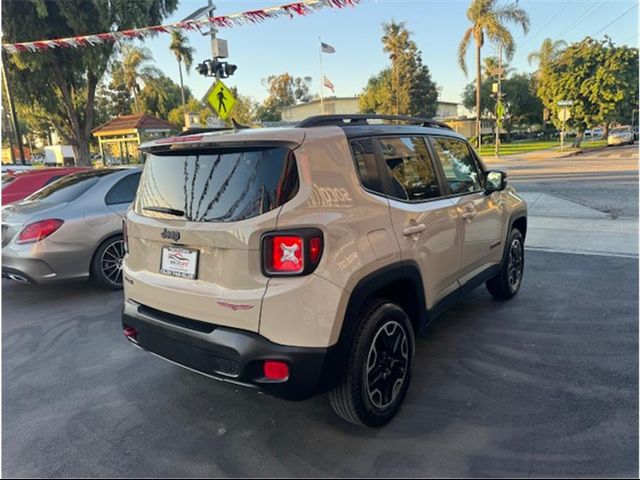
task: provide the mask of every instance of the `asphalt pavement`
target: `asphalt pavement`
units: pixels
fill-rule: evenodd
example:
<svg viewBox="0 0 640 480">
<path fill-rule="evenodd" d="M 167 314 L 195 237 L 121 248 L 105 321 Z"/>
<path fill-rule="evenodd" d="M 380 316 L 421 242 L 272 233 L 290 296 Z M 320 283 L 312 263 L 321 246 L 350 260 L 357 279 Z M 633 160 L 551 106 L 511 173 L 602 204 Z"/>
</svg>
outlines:
<svg viewBox="0 0 640 480">
<path fill-rule="evenodd" d="M 333 415 L 324 396 L 300 403 L 285 402 L 201 377 L 132 347 L 122 337 L 120 323 L 121 293 L 103 291 L 84 283 L 45 287 L 25 286 L 3 280 L 2 419 L 3 477 L 118 477 L 351 476 L 520 477 L 591 476 L 638 477 L 638 267 L 635 259 L 528 251 L 522 292 L 510 302 L 496 302 L 482 287 L 439 319 L 418 338 L 414 377 L 405 404 L 396 419 L 384 428 L 373 430 L 348 425 Z"/>
</svg>

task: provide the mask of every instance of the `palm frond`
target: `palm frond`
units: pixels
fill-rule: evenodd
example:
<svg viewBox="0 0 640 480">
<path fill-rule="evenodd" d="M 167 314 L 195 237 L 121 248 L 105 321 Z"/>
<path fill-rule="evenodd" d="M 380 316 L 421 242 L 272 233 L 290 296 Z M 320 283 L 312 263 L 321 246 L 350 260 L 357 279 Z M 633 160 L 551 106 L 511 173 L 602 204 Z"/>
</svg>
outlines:
<svg viewBox="0 0 640 480">
<path fill-rule="evenodd" d="M 468 46 L 471 40 L 473 33 L 473 27 L 466 30 L 460 43 L 458 49 L 458 62 L 460 67 L 466 76 L 467 74 L 467 70 L 466 57 Z"/>
</svg>

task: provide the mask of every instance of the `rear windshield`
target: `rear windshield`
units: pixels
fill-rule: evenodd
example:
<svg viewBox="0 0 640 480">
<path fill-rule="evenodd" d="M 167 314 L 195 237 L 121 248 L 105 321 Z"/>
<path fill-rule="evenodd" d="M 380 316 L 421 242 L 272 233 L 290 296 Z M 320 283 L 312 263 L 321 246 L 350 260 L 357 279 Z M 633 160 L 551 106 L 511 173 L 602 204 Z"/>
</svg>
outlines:
<svg viewBox="0 0 640 480">
<path fill-rule="evenodd" d="M 106 170 L 100 171 L 75 174 L 65 176 L 59 179 L 37 191 L 23 201 L 38 201 L 48 203 L 64 203 L 74 201 L 96 184 L 102 176 L 112 173 L 114 172 Z"/>
<path fill-rule="evenodd" d="M 164 154 L 149 154 L 139 186 L 134 210 L 141 215 L 168 218 L 177 218 L 200 222 L 227 222 L 243 220 L 257 216 L 279 207 L 294 196 L 298 188 L 298 177 L 293 154 L 287 147 L 216 151 L 199 151 Z"/>
</svg>

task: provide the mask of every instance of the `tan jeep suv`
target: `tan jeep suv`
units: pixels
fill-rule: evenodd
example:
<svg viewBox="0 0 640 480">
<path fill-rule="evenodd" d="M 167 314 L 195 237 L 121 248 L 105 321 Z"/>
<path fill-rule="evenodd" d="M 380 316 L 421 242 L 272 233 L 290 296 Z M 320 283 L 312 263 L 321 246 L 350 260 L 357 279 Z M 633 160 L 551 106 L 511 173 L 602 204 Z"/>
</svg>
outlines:
<svg viewBox="0 0 640 480">
<path fill-rule="evenodd" d="M 491 295 L 504 300 L 516 295 L 523 277 L 526 204 L 507 183 L 503 171 L 487 171 L 467 141 L 443 124 L 419 118 L 364 115 L 312 117 L 293 127 L 206 132 L 155 141 L 143 146 L 146 162 L 136 199 L 125 222 L 126 254 L 124 268 L 124 334 L 132 343 L 181 366 L 215 379 L 258 389 L 281 398 L 300 400 L 326 391 L 337 414 L 350 422 L 371 426 L 383 425 L 397 413 L 409 387 L 414 353 L 414 334 L 464 294 L 485 282 Z"/>
</svg>

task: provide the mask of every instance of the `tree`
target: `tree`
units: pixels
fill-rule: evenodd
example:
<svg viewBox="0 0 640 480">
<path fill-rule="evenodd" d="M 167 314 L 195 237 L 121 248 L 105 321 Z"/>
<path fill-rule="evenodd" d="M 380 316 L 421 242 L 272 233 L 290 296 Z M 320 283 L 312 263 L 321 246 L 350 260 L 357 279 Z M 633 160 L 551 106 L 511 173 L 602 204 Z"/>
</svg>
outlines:
<svg viewBox="0 0 640 480">
<path fill-rule="evenodd" d="M 187 96 L 190 97 L 191 93 L 188 88 L 182 89 L 168 77 L 161 75 L 159 77 L 150 79 L 145 85 L 139 94 L 140 111 L 149 113 L 164 119 L 168 119 L 169 113 L 175 108 L 183 105 L 181 101 L 183 91 L 186 91 Z M 178 123 L 178 125 L 182 124 L 184 120 Z"/>
<path fill-rule="evenodd" d="M 237 87 L 232 87 L 231 90 L 237 102 L 234 105 L 230 116 L 237 122 L 243 125 L 250 125 L 256 121 L 256 116 L 259 105 L 257 103 L 252 97 L 240 94 L 237 89 Z"/>
<path fill-rule="evenodd" d="M 472 39 L 475 41 L 476 55 L 476 133 L 479 143 L 481 130 L 481 99 L 480 95 L 481 87 L 481 50 L 484 44 L 485 36 L 493 43 L 500 45 L 504 48 L 507 60 L 512 60 L 515 49 L 515 42 L 510 32 L 504 24 L 508 22 L 520 25 L 526 34 L 529 28 L 529 15 L 515 3 L 499 6 L 497 0 L 472 0 L 467 12 L 467 17 L 472 25 L 465 31 L 458 50 L 458 62 L 465 75 L 467 74 L 466 57 L 468 47 Z"/>
<path fill-rule="evenodd" d="M 497 78 L 497 71 L 499 67 L 500 63 L 497 57 L 491 56 L 483 58 L 482 74 L 484 78 Z M 502 64 L 503 74 L 503 78 L 513 72 L 513 69 L 509 67 L 509 64 L 503 61 Z"/>
<path fill-rule="evenodd" d="M 171 35 L 171 40 L 170 49 L 176 57 L 178 63 L 179 69 L 180 80 L 181 96 L 184 113 L 186 113 L 185 106 L 185 95 L 183 82 L 182 63 L 184 63 L 187 74 L 189 74 L 193 61 L 194 48 L 189 45 L 188 40 L 182 32 L 178 30 L 174 30 Z"/>
<path fill-rule="evenodd" d="M 504 94 L 504 102 L 506 109 L 506 114 L 504 126 L 509 134 L 517 126 L 530 126 L 542 123 L 543 105 L 536 93 L 537 84 L 534 74 L 516 74 L 502 80 L 502 90 Z M 496 100 L 492 94 L 493 78 L 485 78 L 481 85 L 481 92 L 482 116 L 491 117 L 495 115 Z M 466 86 L 462 96 L 462 103 L 465 108 L 470 109 L 474 108 L 476 97 L 475 84 L 471 83 Z"/>
<path fill-rule="evenodd" d="M 37 103 L 50 117 L 51 123 L 65 141 L 73 146 L 79 164 L 90 165 L 89 142 L 94 124 L 96 91 L 114 51 L 114 45 L 110 43 L 92 46 L 21 53 L 6 58 L 9 82 L 17 101 L 23 104 Z M 159 24 L 177 7 L 177 0 L 147 0 L 142 9 L 139 2 L 116 0 L 106 2 L 102 0 L 60 0 L 55 2 L 39 0 L 2 1 L 2 20 L 3 42 L 9 43 L 31 41 L 46 38 L 72 37 L 110 31 L 112 27 L 121 30 Z"/>
<path fill-rule="evenodd" d="M 401 114 L 429 117 L 435 116 L 437 109 L 437 99 L 438 95 L 436 84 L 432 81 L 429 69 L 422 61 L 422 54 L 411 37 L 411 33 L 406 28 L 404 23 L 391 22 L 383 24 L 383 50 L 389 54 L 391 65 L 369 79 L 368 83 L 361 95 L 359 101 L 360 109 L 365 112 L 373 112 L 383 114 Z"/>
<path fill-rule="evenodd" d="M 269 96 L 257 109 L 256 115 L 260 121 L 280 121 L 282 109 L 300 102 L 307 102 L 311 99 L 310 90 L 311 77 L 294 77 L 287 73 L 279 75 L 272 75 L 263 80 L 263 84 L 267 86 L 269 92 Z"/>
<path fill-rule="evenodd" d="M 122 83 L 131 93 L 134 103 L 136 114 L 141 112 L 138 100 L 138 96 L 140 90 L 139 80 L 146 84 L 152 82 L 160 77 L 161 73 L 156 67 L 149 64 L 153 60 L 153 56 L 148 48 L 141 48 L 128 45 L 122 48 L 122 55 L 121 66 L 119 70 L 114 71 L 114 81 L 117 83 Z"/>
<path fill-rule="evenodd" d="M 579 146 L 584 130 L 605 123 L 605 130 L 611 122 L 623 120 L 626 111 L 629 118 L 631 111 L 638 106 L 638 49 L 625 46 L 616 47 L 608 37 L 600 41 L 588 37 L 580 42 L 571 44 L 554 60 L 549 63 L 540 78 L 537 92 L 546 107 L 552 114 L 552 121 L 558 129 L 563 125 L 558 117 L 559 101 L 572 100 L 570 126 L 579 131 L 574 146 Z"/>
<path fill-rule="evenodd" d="M 567 44 L 564 40 L 553 40 L 550 38 L 546 38 L 542 43 L 540 48 L 538 51 L 532 52 L 527 57 L 529 64 L 538 63 L 539 70 L 543 70 L 545 67 L 558 58 L 562 51 L 566 48 Z"/>
</svg>

